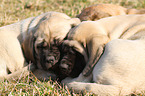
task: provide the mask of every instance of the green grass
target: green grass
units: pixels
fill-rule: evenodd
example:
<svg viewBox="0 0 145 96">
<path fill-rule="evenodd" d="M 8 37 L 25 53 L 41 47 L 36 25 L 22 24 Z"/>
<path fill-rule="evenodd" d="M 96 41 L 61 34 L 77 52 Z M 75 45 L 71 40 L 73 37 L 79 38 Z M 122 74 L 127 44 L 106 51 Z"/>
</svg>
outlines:
<svg viewBox="0 0 145 96">
<path fill-rule="evenodd" d="M 42 95 L 49 96 L 79 96 L 84 95 L 93 96 L 93 95 L 89 93 L 77 94 L 72 93 L 66 88 L 62 86 L 59 86 L 61 85 L 57 83 L 59 82 L 53 81 L 52 80 L 45 82 L 47 81 L 43 81 L 43 82 L 38 80 L 38 79 L 33 76 L 27 76 L 25 77 L 24 77 L 18 80 L 14 80 L 13 82 L 10 82 L 6 80 L 4 82 L 0 82 L 0 96 L 3 95 L 1 96 L 13 95 L 11 96 L 19 95 L 32 96 L 36 95 L 34 96 L 44 96 Z"/>
<path fill-rule="evenodd" d="M 36 16 L 42 13 L 50 11 L 56 11 L 65 13 L 71 17 L 74 17 L 81 12 L 81 10 L 85 7 L 100 3 L 110 3 L 114 4 L 121 5 L 128 8 L 135 8 L 140 9 L 145 7 L 145 0 L 97 0 L 94 2 L 89 2 L 89 0 L 0 0 L 0 26 L 8 25 L 9 24 L 14 23 L 23 19 L 30 17 Z M 61 87 L 57 82 L 52 82 L 51 80 L 47 82 L 41 82 L 34 77 L 32 76 L 27 76 L 24 78 L 22 78 L 13 82 L 3 81 L 5 82 L 0 82 L 0 95 L 24 95 L 38 95 L 61 96 L 80 96 L 84 95 L 91 96 L 93 95 L 88 93 L 80 94 L 76 94 L 72 93 L 66 88 Z"/>
<path fill-rule="evenodd" d="M 100 0 L 96 0 L 96 2 L 89 2 L 89 0 L 0 0 L 0 26 L 1 26 L 13 23 L 26 18 L 39 15 L 39 14 L 50 11 L 56 11 L 65 13 L 70 16 L 72 17 L 76 16 L 76 14 L 80 13 L 83 8 L 94 4 L 103 3 L 109 3 L 116 4 L 131 8 L 143 8 L 145 6 L 145 2 L 144 0 L 140 0 L 135 2 L 130 2 L 133 0 Z"/>
<path fill-rule="evenodd" d="M 27 76 L 26 78 L 21 78 L 21 80 L 16 80 L 16 82 L 12 82 L 14 83 L 6 81 L 4 82 L 0 82 L 0 95 L 28 95 L 26 96 L 30 95 L 33 96 L 31 95 L 39 96 L 46 95 L 50 95 L 48 96 L 52 95 L 56 96 L 61 94 L 66 95 L 64 96 L 70 95 L 69 91 L 64 89 L 65 88 L 61 88 L 61 86 L 56 82 L 52 82 L 51 80 L 47 82 L 41 82 L 38 80 L 36 78 Z"/>
</svg>

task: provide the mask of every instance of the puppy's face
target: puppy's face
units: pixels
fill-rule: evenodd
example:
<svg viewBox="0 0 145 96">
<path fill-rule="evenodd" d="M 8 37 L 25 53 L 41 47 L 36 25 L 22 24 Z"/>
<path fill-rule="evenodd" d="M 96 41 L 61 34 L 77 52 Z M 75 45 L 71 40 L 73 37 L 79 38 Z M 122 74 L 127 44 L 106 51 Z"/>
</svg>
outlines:
<svg viewBox="0 0 145 96">
<path fill-rule="evenodd" d="M 58 47 L 66 36 L 70 29 L 74 26 L 78 25 L 80 22 L 81 21 L 77 18 L 71 18 L 65 14 L 64 13 L 54 12 L 49 12 L 48 15 L 44 16 L 37 25 L 28 32 L 27 36 L 23 42 L 22 46 L 25 57 L 28 62 L 30 61 L 35 64 L 38 68 L 39 69 L 43 69 L 46 71 L 48 71 L 52 69 L 57 70 L 57 63 L 60 58 L 60 52 Z"/>
<path fill-rule="evenodd" d="M 27 61 L 31 61 L 36 64 L 38 68 L 47 70 L 55 65 L 58 61 L 60 57 L 60 53 L 58 47 L 58 46 L 63 40 L 71 28 L 76 25 L 80 23 L 80 20 L 77 18 L 71 18 L 65 14 L 64 13 L 54 12 L 50 12 L 50 15 L 42 18 L 42 22 L 41 20 L 33 29 L 28 32 L 29 33 L 23 42 L 22 46 L 23 48 L 24 53 Z"/>
<path fill-rule="evenodd" d="M 35 47 L 35 57 L 37 61 L 37 65 L 39 68 L 43 67 L 41 68 L 47 70 L 53 67 L 57 63 L 60 58 L 60 52 L 58 48 L 58 45 L 60 44 L 50 42 L 52 43 L 48 44 L 48 43 L 44 41 L 44 42 L 39 43 L 35 42 L 37 43 Z"/>
<path fill-rule="evenodd" d="M 49 34 L 50 34 L 49 31 L 46 30 L 42 32 L 42 29 L 37 28 L 33 30 L 32 31 L 27 37 L 24 41 L 22 45 L 23 50 L 26 60 L 27 61 L 29 62 L 30 61 L 36 65 L 39 69 L 43 69 L 47 70 L 55 65 L 58 61 L 60 57 L 60 52 L 58 48 L 58 46 L 60 42 L 56 42 L 60 40 L 55 40 L 55 39 L 51 42 L 50 43 L 50 38 L 51 38 Z"/>
<path fill-rule="evenodd" d="M 74 49 L 73 48 L 68 46 L 69 45 L 63 45 L 61 50 L 61 54 L 60 65 L 59 65 L 61 73 L 64 75 L 69 76 L 73 69 L 75 64 L 75 60 L 77 57 L 76 58 L 76 53 Z"/>
<path fill-rule="evenodd" d="M 62 79 L 68 76 L 71 77 L 76 77 L 81 73 L 84 68 L 86 64 L 85 60 L 83 56 L 83 55 L 76 51 L 74 47 L 73 46 L 65 45 L 67 44 L 62 44 L 61 47 L 61 51 L 60 51 L 61 53 L 61 57 L 59 63 L 60 74 L 60 78 Z"/>
<path fill-rule="evenodd" d="M 36 43 L 35 48 L 37 56 L 37 65 L 39 68 L 43 67 L 43 69 L 47 70 L 51 68 L 56 66 L 55 64 L 57 63 L 60 57 L 60 53 L 58 47 L 66 36 L 70 29 L 74 26 L 75 26 L 80 23 L 80 20 L 77 18 L 71 18 L 68 16 L 62 13 L 58 13 L 54 12 L 56 13 L 52 13 L 50 17 L 39 24 L 39 25 L 36 31 Z"/>
</svg>

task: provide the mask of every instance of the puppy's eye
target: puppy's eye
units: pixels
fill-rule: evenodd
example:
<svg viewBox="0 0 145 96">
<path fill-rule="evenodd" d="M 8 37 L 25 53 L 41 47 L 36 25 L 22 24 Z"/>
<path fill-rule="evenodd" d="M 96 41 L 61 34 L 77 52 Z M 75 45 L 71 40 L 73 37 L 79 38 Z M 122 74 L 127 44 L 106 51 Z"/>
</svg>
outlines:
<svg viewBox="0 0 145 96">
<path fill-rule="evenodd" d="M 75 52 L 72 47 L 67 48 L 69 47 L 65 47 L 63 50 L 64 53 L 69 54 L 75 54 Z"/>
<path fill-rule="evenodd" d="M 71 54 L 75 54 L 75 52 L 72 48 L 71 50 L 69 50 Z"/>
<path fill-rule="evenodd" d="M 37 44 L 37 48 L 47 48 L 48 46 L 49 45 L 45 42 L 41 42 L 43 43 Z"/>
<path fill-rule="evenodd" d="M 41 44 L 37 44 L 37 48 L 42 48 L 42 44 L 40 43 Z"/>
</svg>

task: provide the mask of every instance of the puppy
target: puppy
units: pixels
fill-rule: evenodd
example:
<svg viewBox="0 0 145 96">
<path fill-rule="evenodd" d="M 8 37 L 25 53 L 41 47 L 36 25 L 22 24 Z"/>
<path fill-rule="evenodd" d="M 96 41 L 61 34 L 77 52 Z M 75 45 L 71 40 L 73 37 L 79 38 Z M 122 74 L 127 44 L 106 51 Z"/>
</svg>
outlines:
<svg viewBox="0 0 145 96">
<path fill-rule="evenodd" d="M 75 27 L 69 32 L 67 40 L 62 43 L 64 43 L 70 46 L 73 46 L 76 50 L 82 54 L 87 62 L 87 64 L 83 72 L 83 74 L 84 76 L 90 73 L 91 71 L 90 69 L 94 66 L 103 52 L 104 46 L 106 44 L 110 41 L 116 39 L 137 39 L 145 35 L 144 31 L 141 30 L 144 30 L 145 22 L 145 18 L 144 20 L 145 15 L 119 15 L 121 16 L 116 16 L 100 19 L 102 20 L 94 21 L 85 21 L 79 24 L 79 25 Z M 75 42 L 79 42 L 81 44 L 79 44 Z M 83 47 L 83 48 L 80 47 L 84 46 Z"/>
<path fill-rule="evenodd" d="M 84 21 L 89 20 L 93 21 L 103 18 L 113 16 L 119 15 L 132 14 L 144 14 L 145 12 L 145 10 L 143 9 L 139 10 L 135 9 L 128 9 L 118 5 L 110 4 L 96 4 L 98 5 L 91 6 L 84 9 L 82 11 L 78 16 L 77 14 L 78 19 L 79 17 L 81 21 Z"/>
<path fill-rule="evenodd" d="M 80 23 L 80 20 L 77 18 L 71 18 L 65 14 L 64 13 L 54 12 L 47 12 L 36 17 L 32 17 L 13 24 L 5 26 L 0 28 L 0 38 L 1 36 L 0 43 L 1 47 L 0 50 L 1 54 L 0 55 L 0 63 L 1 69 L 0 74 L 1 72 L 0 78 L 3 79 L 9 79 L 12 77 L 19 77 L 18 73 L 19 74 L 21 74 L 24 70 L 26 74 L 30 71 L 27 70 L 30 69 L 32 72 L 33 70 L 31 69 L 37 69 L 34 67 L 38 67 L 36 68 L 42 70 L 45 66 L 43 65 L 46 65 L 46 69 L 48 69 L 52 66 L 58 61 L 60 53 L 57 47 L 57 44 L 61 43 L 63 39 L 64 39 L 66 35 L 72 27 Z M 29 69 L 28 64 L 29 62 L 34 64 L 32 64 Z M 42 75 L 36 72 L 39 72 L 35 70 L 34 73 L 39 74 L 37 75 L 42 76 Z M 38 71 L 43 74 L 43 71 Z M 50 73 L 49 76 L 51 75 Z"/>
<path fill-rule="evenodd" d="M 64 80 L 62 81 L 65 82 L 67 84 L 68 88 L 72 88 L 74 91 L 78 93 L 82 91 L 85 92 L 91 92 L 95 94 L 95 95 L 104 96 L 123 96 L 127 95 L 143 93 L 145 90 L 145 75 L 144 77 L 145 72 L 144 67 L 145 69 L 145 38 L 143 39 L 133 40 L 129 40 L 117 39 L 113 40 L 106 44 L 104 53 L 98 62 L 95 66 L 92 73 L 89 77 L 82 78 L 82 77 L 75 79 L 77 78 L 71 79 L 72 78 L 67 78 Z"/>
<path fill-rule="evenodd" d="M 77 26 L 75 27 L 69 32 L 67 40 L 63 42 L 65 44 L 71 47 L 72 46 L 85 57 L 86 65 L 83 71 L 77 78 L 73 79 L 75 81 L 79 81 L 83 80 L 86 81 L 90 81 L 91 74 L 94 67 L 97 63 L 100 57 L 101 58 L 102 54 L 104 51 L 104 45 L 105 45 L 109 42 L 116 39 L 120 39 L 137 40 L 144 37 L 145 35 L 145 15 L 122 15 L 118 16 L 115 16 L 101 19 L 97 21 L 85 21 L 81 23 Z M 62 83 L 66 83 L 72 81 L 70 80 L 63 80 Z M 110 81 L 100 81 L 103 82 L 112 82 Z M 69 88 L 74 87 L 69 85 L 68 83 Z M 76 87 L 75 90 L 79 89 L 80 88 Z M 94 81 L 96 82 L 99 82 L 100 78 L 99 80 Z M 124 89 L 126 87 L 120 86 Z M 123 78 L 127 80 L 129 79 Z M 104 83 L 102 84 L 106 84 L 108 83 Z M 92 89 L 88 89 L 86 90 L 90 90 Z M 86 80 L 84 79 L 87 78 Z M 131 88 L 133 87 L 128 87 Z M 136 46 L 135 44 L 134 46 Z M 142 44 L 141 46 L 143 46 Z M 96 72 L 95 74 L 97 74 Z M 89 86 L 88 88 L 90 88 Z M 142 63 L 142 60 L 141 61 Z M 107 72 L 106 73 L 107 75 Z M 119 87 L 119 84 L 118 85 Z"/>
</svg>

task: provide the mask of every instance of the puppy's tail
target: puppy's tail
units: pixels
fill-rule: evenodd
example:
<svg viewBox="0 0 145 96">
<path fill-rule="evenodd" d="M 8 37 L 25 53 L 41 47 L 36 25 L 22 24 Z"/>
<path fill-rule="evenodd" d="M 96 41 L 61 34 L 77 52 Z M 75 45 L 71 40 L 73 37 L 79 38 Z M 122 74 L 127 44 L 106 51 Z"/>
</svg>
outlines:
<svg viewBox="0 0 145 96">
<path fill-rule="evenodd" d="M 115 96 L 126 95 L 130 93 L 130 91 L 128 90 L 120 90 L 122 89 L 116 86 L 110 85 L 105 85 L 93 83 L 89 83 L 77 82 L 70 82 L 72 83 L 68 83 L 67 86 L 68 88 L 73 90 L 75 93 L 85 92 L 87 92 L 85 91 L 90 92 L 94 94 L 100 96 Z"/>
</svg>

